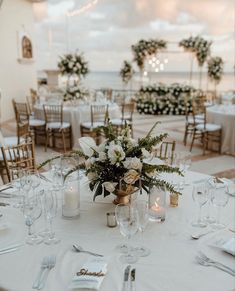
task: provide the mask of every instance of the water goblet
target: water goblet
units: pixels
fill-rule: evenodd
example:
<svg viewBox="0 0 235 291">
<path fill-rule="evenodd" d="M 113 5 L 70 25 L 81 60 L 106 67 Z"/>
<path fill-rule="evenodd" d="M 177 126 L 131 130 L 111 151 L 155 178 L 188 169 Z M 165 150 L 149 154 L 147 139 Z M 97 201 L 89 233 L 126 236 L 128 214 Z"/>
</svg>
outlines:
<svg viewBox="0 0 235 291">
<path fill-rule="evenodd" d="M 229 198 L 227 187 L 228 186 L 222 183 L 217 183 L 212 191 L 211 196 L 211 200 L 213 205 L 216 207 L 217 211 L 216 219 L 215 223 L 211 224 L 211 227 L 214 229 L 222 229 L 226 227 L 226 225 L 221 222 L 221 212 L 222 208 L 226 206 L 228 202 Z"/>
<path fill-rule="evenodd" d="M 206 204 L 208 200 L 208 190 L 206 186 L 206 184 L 202 183 L 203 184 L 198 184 L 193 186 L 193 192 L 192 196 L 195 203 L 196 202 L 199 208 L 197 221 L 192 223 L 192 226 L 199 227 L 205 227 L 207 226 L 206 222 L 202 220 L 201 216 L 201 212 L 202 206 Z"/>
<path fill-rule="evenodd" d="M 141 234 L 141 239 L 143 244 L 143 234 L 146 227 L 148 223 L 149 219 L 149 211 L 148 202 L 144 200 L 138 200 L 134 202 L 134 207 L 137 209 L 139 218 L 139 230 Z M 149 255 L 150 254 L 150 250 L 147 248 L 143 246 L 139 246 L 141 247 L 136 247 L 135 250 L 136 251 L 138 256 L 144 257 Z"/>
<path fill-rule="evenodd" d="M 53 219 L 56 217 L 58 205 L 56 192 L 55 190 L 51 190 L 49 191 L 44 193 L 44 207 L 46 218 L 48 222 L 50 227 L 50 231 L 48 236 L 46 238 L 45 236 L 44 242 L 45 244 L 50 245 L 56 244 L 60 242 L 60 239 L 59 239 L 55 237 L 55 233 L 53 230 Z"/>
<path fill-rule="evenodd" d="M 139 218 L 137 209 L 132 206 L 129 204 L 125 205 L 121 204 L 119 204 L 116 211 L 118 215 L 119 219 L 119 221 L 120 233 L 129 240 L 130 240 L 133 235 L 138 231 L 139 223 Z M 129 244 L 128 244 L 127 253 L 122 255 L 120 258 L 121 262 L 130 264 L 135 263 L 138 259 L 136 255 L 132 253 L 129 247 Z"/>
<path fill-rule="evenodd" d="M 38 244 L 42 242 L 42 238 L 38 237 L 35 233 L 33 228 L 34 226 L 35 221 L 41 216 L 42 210 L 40 200 L 37 194 L 32 194 L 34 195 L 27 195 L 27 196 L 24 201 L 23 206 L 23 212 L 25 219 L 25 223 L 27 227 L 28 225 L 28 236 L 26 240 L 26 243 L 32 245 Z"/>
<path fill-rule="evenodd" d="M 31 186 L 33 190 L 34 193 L 35 191 L 35 189 L 40 186 L 41 181 L 38 171 L 36 169 L 32 169 L 28 171 L 28 175 L 30 176 L 31 182 Z"/>
</svg>

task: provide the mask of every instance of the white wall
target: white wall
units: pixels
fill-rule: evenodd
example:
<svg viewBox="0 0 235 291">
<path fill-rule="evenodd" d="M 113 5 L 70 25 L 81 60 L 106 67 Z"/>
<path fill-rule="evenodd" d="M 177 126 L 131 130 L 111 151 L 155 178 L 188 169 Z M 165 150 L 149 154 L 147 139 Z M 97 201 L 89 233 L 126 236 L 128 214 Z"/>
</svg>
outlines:
<svg viewBox="0 0 235 291">
<path fill-rule="evenodd" d="M 37 88 L 37 82 L 35 62 L 25 63 L 19 63 L 17 59 L 19 58 L 18 39 L 18 32 L 27 32 L 31 37 L 33 45 L 35 44 L 34 35 L 34 23 L 32 5 L 28 0 L 4 0 L 0 10 L 0 81 L 1 103 L 0 105 L 1 123 L 14 117 L 11 99 L 24 100 L 29 93 L 29 88 Z M 35 47 L 33 46 L 33 50 L 34 58 L 36 58 L 35 53 Z"/>
</svg>

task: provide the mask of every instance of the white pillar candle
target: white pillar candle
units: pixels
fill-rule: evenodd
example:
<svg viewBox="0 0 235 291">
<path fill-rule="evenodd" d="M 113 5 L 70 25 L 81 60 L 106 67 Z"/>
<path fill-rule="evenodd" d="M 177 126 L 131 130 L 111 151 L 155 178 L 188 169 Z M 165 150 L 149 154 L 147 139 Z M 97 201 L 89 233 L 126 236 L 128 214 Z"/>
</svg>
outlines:
<svg viewBox="0 0 235 291">
<path fill-rule="evenodd" d="M 64 207 L 67 209 L 74 209 L 78 208 L 79 198 L 78 187 L 72 186 L 72 185 L 68 187 L 69 188 L 65 190 L 64 197 Z"/>
</svg>

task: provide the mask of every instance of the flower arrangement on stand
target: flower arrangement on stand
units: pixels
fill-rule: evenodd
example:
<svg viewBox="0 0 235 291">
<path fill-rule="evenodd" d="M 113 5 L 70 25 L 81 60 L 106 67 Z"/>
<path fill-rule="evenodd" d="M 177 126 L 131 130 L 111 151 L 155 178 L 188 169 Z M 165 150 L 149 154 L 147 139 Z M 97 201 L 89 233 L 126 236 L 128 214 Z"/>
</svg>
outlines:
<svg viewBox="0 0 235 291">
<path fill-rule="evenodd" d="M 77 77 L 79 81 L 82 76 L 83 78 L 87 75 L 89 71 L 88 66 L 88 62 L 85 61 L 83 54 L 78 54 L 78 52 L 77 52 L 73 54 L 66 54 L 62 57 L 60 57 L 60 60 L 58 64 L 58 67 L 62 76 L 68 76 L 68 78 L 74 77 L 76 78 Z"/>
<path fill-rule="evenodd" d="M 221 80 L 223 73 L 223 61 L 221 57 L 212 57 L 208 60 L 207 65 L 208 63 L 208 76 L 210 80 L 216 84 L 218 84 Z"/>
<path fill-rule="evenodd" d="M 63 96 L 63 100 L 64 102 L 71 101 L 75 101 L 75 102 L 79 100 L 83 101 L 87 100 L 86 99 L 89 95 L 89 91 L 87 89 L 77 86 L 73 86 L 75 87 L 70 87 L 66 88 L 66 89 Z"/>
<path fill-rule="evenodd" d="M 128 84 L 128 83 L 132 78 L 134 74 L 135 73 L 133 68 L 132 67 L 131 63 L 127 61 L 124 61 L 123 66 L 120 71 L 120 75 L 124 84 Z"/>
<path fill-rule="evenodd" d="M 146 58 L 152 56 L 152 55 L 156 55 L 159 51 L 167 48 L 167 44 L 166 41 L 162 40 L 154 39 L 151 39 L 147 40 L 141 40 L 136 44 L 131 46 L 132 51 L 134 56 L 134 60 L 141 71 L 142 70 L 144 69 L 144 63 Z"/>
</svg>

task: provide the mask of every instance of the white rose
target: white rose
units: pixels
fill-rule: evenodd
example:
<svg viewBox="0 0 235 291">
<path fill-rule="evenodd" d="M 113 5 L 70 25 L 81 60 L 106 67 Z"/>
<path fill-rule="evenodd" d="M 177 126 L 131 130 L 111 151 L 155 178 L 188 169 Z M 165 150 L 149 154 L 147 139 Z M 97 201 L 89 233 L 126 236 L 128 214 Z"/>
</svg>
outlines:
<svg viewBox="0 0 235 291">
<path fill-rule="evenodd" d="M 114 182 L 116 183 L 112 182 L 105 182 L 102 184 L 105 189 L 109 192 L 112 193 L 115 191 L 115 188 L 118 183 Z"/>
<path fill-rule="evenodd" d="M 71 70 L 73 67 L 73 62 L 69 62 L 68 66 Z"/>
<path fill-rule="evenodd" d="M 125 168 L 130 169 L 141 170 L 142 168 L 142 164 L 139 158 L 135 157 L 133 158 L 127 158 L 126 161 L 123 162 Z"/>
<path fill-rule="evenodd" d="M 143 148 L 141 149 L 143 157 L 145 158 L 149 158 L 151 156 L 150 152 Z"/>
<path fill-rule="evenodd" d="M 106 156 L 105 152 L 99 152 L 99 161 L 105 161 L 106 160 Z"/>
<path fill-rule="evenodd" d="M 108 151 L 108 156 L 111 162 L 111 164 L 119 163 L 121 161 L 125 158 L 125 153 L 120 145 L 112 145 L 110 144 Z"/>
</svg>

